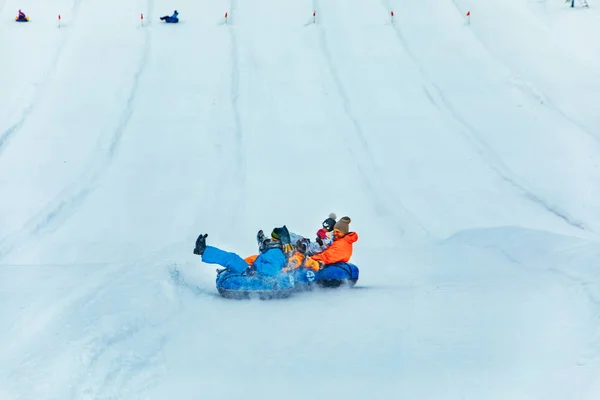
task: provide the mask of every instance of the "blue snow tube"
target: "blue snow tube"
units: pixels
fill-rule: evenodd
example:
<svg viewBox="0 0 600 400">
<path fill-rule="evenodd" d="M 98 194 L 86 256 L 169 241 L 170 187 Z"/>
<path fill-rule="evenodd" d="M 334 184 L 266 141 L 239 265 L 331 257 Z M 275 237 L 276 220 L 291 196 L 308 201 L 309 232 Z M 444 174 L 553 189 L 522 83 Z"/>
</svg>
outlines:
<svg viewBox="0 0 600 400">
<path fill-rule="evenodd" d="M 227 298 L 240 299 L 244 299 L 257 298 L 262 300 L 266 299 L 283 298 L 289 297 L 294 290 L 294 282 L 293 277 L 289 274 L 283 273 L 273 276 L 257 273 L 250 275 L 245 272 L 240 274 L 227 269 L 222 270 L 217 270 L 218 274 L 216 280 L 217 289 L 220 295 Z"/>
<path fill-rule="evenodd" d="M 179 21 L 180 20 L 176 17 L 168 17 L 163 20 L 167 23 L 178 23 Z"/>
<path fill-rule="evenodd" d="M 359 270 L 357 266 L 351 263 L 343 263 L 341 262 L 332 264 L 324 265 L 322 269 L 316 273 L 315 281 L 317 285 L 324 287 L 338 287 L 342 285 L 352 287 L 356 284 L 359 278 Z"/>
<path fill-rule="evenodd" d="M 288 273 L 292 276 L 294 283 L 294 291 L 308 291 L 313 289 L 316 281 L 316 272 L 310 269 L 304 268 L 298 268 Z"/>
</svg>

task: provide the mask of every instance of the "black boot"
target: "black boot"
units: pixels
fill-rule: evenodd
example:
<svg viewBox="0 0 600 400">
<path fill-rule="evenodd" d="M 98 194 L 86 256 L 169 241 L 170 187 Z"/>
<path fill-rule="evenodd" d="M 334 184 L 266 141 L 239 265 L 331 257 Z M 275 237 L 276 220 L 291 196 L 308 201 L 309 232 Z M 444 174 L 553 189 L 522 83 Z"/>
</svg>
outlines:
<svg viewBox="0 0 600 400">
<path fill-rule="evenodd" d="M 194 254 L 199 255 L 201 256 L 204 252 L 206 248 L 206 238 L 209 234 L 200 234 L 197 239 L 196 242 L 195 248 L 193 252 Z"/>
</svg>

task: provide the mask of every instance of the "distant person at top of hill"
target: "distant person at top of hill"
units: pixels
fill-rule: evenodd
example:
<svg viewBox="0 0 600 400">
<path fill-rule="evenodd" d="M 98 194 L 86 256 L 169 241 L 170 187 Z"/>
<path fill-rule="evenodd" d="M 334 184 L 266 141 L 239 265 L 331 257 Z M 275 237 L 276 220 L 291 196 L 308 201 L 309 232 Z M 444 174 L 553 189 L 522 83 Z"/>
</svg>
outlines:
<svg viewBox="0 0 600 400">
<path fill-rule="evenodd" d="M 179 14 L 177 10 L 174 10 L 173 14 L 170 16 L 167 15 L 165 16 L 160 17 L 160 19 L 166 22 L 175 23 L 179 21 L 178 16 Z"/>
<path fill-rule="evenodd" d="M 27 17 L 25 13 L 24 14 L 20 8 L 18 11 L 18 13 L 17 20 L 22 21 L 26 21 L 27 19 Z"/>
</svg>

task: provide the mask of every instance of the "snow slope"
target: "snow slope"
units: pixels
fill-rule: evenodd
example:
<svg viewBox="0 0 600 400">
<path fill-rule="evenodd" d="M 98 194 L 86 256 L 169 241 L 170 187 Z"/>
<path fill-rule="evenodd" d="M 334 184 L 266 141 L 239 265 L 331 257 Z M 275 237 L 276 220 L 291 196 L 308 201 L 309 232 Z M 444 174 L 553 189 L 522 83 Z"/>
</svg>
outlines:
<svg viewBox="0 0 600 400">
<path fill-rule="evenodd" d="M 595 42 L 600 14 L 597 9 L 570 9 L 561 2 L 430 0 L 415 2 L 351 0 L 182 1 L 179 25 L 161 24 L 157 17 L 171 13 L 174 4 L 161 0 L 123 2 L 78 0 L 53 2 L 0 0 L 0 50 L 0 84 L 0 399 L 159 399 L 304 398 L 537 399 L 596 399 L 600 394 L 600 279 L 599 120 L 595 102 L 599 87 L 600 46 Z M 216 296 L 214 266 L 202 264 L 191 252 L 198 233 L 209 232 L 208 243 L 245 255 L 255 252 L 255 231 L 285 224 L 293 231 L 310 236 L 329 212 L 352 217 L 351 227 L 360 234 L 352 260 L 362 269 L 356 289 L 318 292 L 275 302 L 231 302 Z M 11 21 L 19 7 L 33 18 L 27 25 Z"/>
</svg>

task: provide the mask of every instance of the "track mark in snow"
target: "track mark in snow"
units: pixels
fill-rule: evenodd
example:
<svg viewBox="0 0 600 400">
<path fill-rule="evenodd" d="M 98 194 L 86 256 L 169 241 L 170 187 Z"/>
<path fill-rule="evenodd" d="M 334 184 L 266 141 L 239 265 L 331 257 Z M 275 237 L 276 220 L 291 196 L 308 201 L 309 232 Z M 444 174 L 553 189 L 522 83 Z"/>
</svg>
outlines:
<svg viewBox="0 0 600 400">
<path fill-rule="evenodd" d="M 223 178 L 225 181 L 229 181 L 235 189 L 234 193 L 224 190 L 226 185 L 219 185 L 219 189 L 221 201 L 220 206 L 226 208 L 228 217 L 231 223 L 235 224 L 238 219 L 239 213 L 243 211 L 244 201 L 243 195 L 245 180 L 245 158 L 243 144 L 243 126 L 241 118 L 240 103 L 240 80 L 239 57 L 239 49 L 235 25 L 237 2 L 236 0 L 230 0 L 228 15 L 228 21 L 225 26 L 228 31 L 230 47 L 230 86 L 228 95 L 231 109 L 230 111 L 233 122 L 233 132 L 226 132 L 227 136 L 232 138 L 232 149 L 223 149 L 226 155 L 231 161 L 231 174 Z"/>
<path fill-rule="evenodd" d="M 597 330 L 594 336 L 590 343 L 591 349 L 579 358 L 578 365 L 581 366 L 586 365 L 600 361 L 600 289 L 598 280 L 594 281 L 587 277 L 572 271 L 563 270 L 556 267 L 549 267 L 538 264 L 537 266 L 522 262 L 513 256 L 507 251 L 501 247 L 493 246 L 504 256 L 514 264 L 517 264 L 520 269 L 524 267 L 531 270 L 538 271 L 542 270 L 547 273 L 552 274 L 568 281 L 578 287 L 590 303 L 592 307 L 595 311 L 594 316 L 596 323 Z M 581 248 L 576 248 L 577 252 L 581 251 Z"/>
<path fill-rule="evenodd" d="M 22 354 L 25 348 L 29 348 L 39 341 L 39 336 L 44 336 L 53 324 L 65 325 L 64 316 L 69 307 L 81 308 L 90 302 L 108 288 L 120 274 L 121 269 L 118 265 L 102 264 L 71 264 L 67 265 L 43 265 L 47 268 L 59 266 L 63 268 L 90 268 L 88 279 L 83 280 L 81 285 L 74 286 L 72 290 L 64 293 L 62 297 L 55 298 L 49 303 L 47 298 L 44 302 L 24 310 L 20 317 L 5 336 L 3 355 L 5 359 L 16 362 L 15 358 L 18 353 Z M 22 268 L 34 267 L 33 265 L 15 265 L 11 267 Z M 10 265 L 3 265 L 4 268 Z M 14 372 L 20 375 L 19 371 Z"/>
<path fill-rule="evenodd" d="M 6 237 L 0 241 L 0 261 L 30 238 L 38 238 L 57 229 L 67 218 L 75 212 L 93 190 L 95 185 L 106 168 L 112 161 L 118 149 L 120 142 L 133 114 L 135 101 L 140 79 L 145 69 L 150 45 L 150 30 L 144 29 L 144 44 L 138 68 L 133 78 L 133 83 L 125 103 L 125 107 L 114 129 L 101 134 L 98 148 L 102 149 L 107 148 L 106 152 L 94 151 L 96 155 L 88 165 L 85 171 L 74 181 L 60 192 L 44 209 L 31 219 L 18 231 Z M 147 10 L 151 13 L 154 0 L 149 0 Z"/>
<path fill-rule="evenodd" d="M 203 288 L 188 281 L 182 273 L 177 264 L 175 264 L 168 267 L 169 275 L 173 284 L 195 295 L 210 296 L 218 297 L 215 290 L 208 290 Z"/>
<path fill-rule="evenodd" d="M 26 122 L 28 117 L 32 114 L 46 93 L 46 89 L 57 69 L 58 63 L 68 37 L 63 36 L 53 57 L 49 68 L 44 77 L 40 86 L 37 90 L 32 101 L 32 103 L 25 107 L 25 108 L 16 122 L 0 134 L 0 155 L 6 147 L 10 140 L 23 126 Z M 71 9 L 74 22 L 82 2 L 82 0 L 75 0 Z"/>
<path fill-rule="evenodd" d="M 588 226 L 572 217 L 568 213 L 553 205 L 536 194 L 507 166 L 499 155 L 482 139 L 482 135 L 457 112 L 442 90 L 434 83 L 418 58 L 412 51 L 400 28 L 394 24 L 392 27 L 402 47 L 417 69 L 425 84 L 423 88 L 427 96 L 432 103 L 447 120 L 454 123 L 458 132 L 473 145 L 483 161 L 487 163 L 499 177 L 522 193 L 528 199 L 571 226 L 583 230 L 589 230 Z M 382 0 L 382 5 L 390 11 L 390 1 Z"/>
<path fill-rule="evenodd" d="M 244 162 L 244 158 L 242 150 L 242 127 L 239 106 L 239 80 L 240 82 L 238 47 L 236 35 L 233 28 L 229 28 L 231 44 L 231 59 L 232 63 L 231 70 L 231 103 L 235 127 L 236 153 L 236 160 L 240 181 L 244 180 L 242 174 Z M 231 0 L 230 7 L 230 13 L 233 14 L 236 7 L 236 0 Z"/>
<path fill-rule="evenodd" d="M 164 347 L 167 342 L 167 336 L 158 332 L 148 335 L 148 329 L 157 329 L 143 318 L 139 318 L 129 320 L 118 329 L 110 333 L 93 337 L 85 346 L 82 352 L 79 368 L 80 376 L 75 380 L 76 384 L 71 386 L 71 398 L 78 398 L 83 393 L 97 397 L 111 396 L 117 393 L 123 393 L 131 382 L 141 375 L 146 375 L 144 381 L 146 388 L 152 385 L 152 381 L 156 379 L 156 373 L 150 373 L 159 363 Z M 143 351 L 137 345 L 138 340 L 143 340 Z M 149 335 L 153 339 L 148 340 Z"/>
<path fill-rule="evenodd" d="M 594 140 L 595 144 L 600 146 L 600 138 L 597 133 L 594 132 L 588 128 L 583 124 L 567 114 L 561 109 L 546 95 L 542 92 L 536 89 L 534 85 L 520 78 L 518 74 L 495 52 L 471 29 L 470 31 L 474 39 L 481 44 L 481 45 L 496 62 L 511 72 L 513 80 L 512 85 L 518 89 L 525 95 L 536 100 L 542 105 L 554 112 L 562 118 L 573 125 L 579 130 Z M 457 0 L 450 0 L 461 16 L 463 14 L 463 10 L 458 3 Z"/>
<path fill-rule="evenodd" d="M 390 197 L 390 192 L 383 183 L 379 182 L 378 188 L 373 181 L 374 177 L 381 177 L 372 152 L 365 137 L 364 129 L 352 109 L 351 102 L 343 83 L 340 78 L 334 63 L 332 59 L 324 29 L 321 24 L 317 24 L 320 47 L 328 69 L 342 103 L 344 112 L 351 123 L 358 143 L 354 146 L 348 145 L 349 150 L 357 162 L 357 166 L 367 193 L 371 196 L 371 203 L 375 205 L 376 213 L 386 216 L 392 216 L 395 220 L 395 225 L 401 236 L 405 233 L 405 224 L 392 209 L 401 209 L 404 214 L 408 216 L 412 223 L 419 228 L 428 236 L 432 236 L 426 228 L 418 218 L 412 213 L 398 200 L 394 198 L 394 207 L 389 207 L 381 200 Z M 321 14 L 319 10 L 318 0 L 313 0 L 313 9 L 317 14 Z M 363 150 L 357 154 L 357 149 Z M 366 160 L 362 163 L 360 160 Z"/>
</svg>

